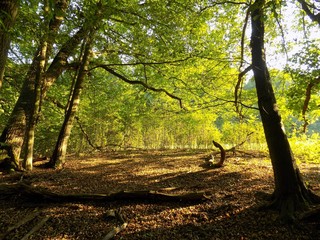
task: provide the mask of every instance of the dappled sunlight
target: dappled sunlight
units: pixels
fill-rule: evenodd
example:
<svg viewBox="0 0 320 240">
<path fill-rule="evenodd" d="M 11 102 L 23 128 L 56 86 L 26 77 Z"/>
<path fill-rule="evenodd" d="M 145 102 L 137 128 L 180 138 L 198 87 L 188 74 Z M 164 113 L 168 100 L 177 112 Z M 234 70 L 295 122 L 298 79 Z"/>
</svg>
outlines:
<svg viewBox="0 0 320 240">
<path fill-rule="evenodd" d="M 313 225 L 306 225 L 304 230 L 290 230 L 285 227 L 274 224 L 278 216 L 278 212 L 261 212 L 256 209 L 265 200 L 262 196 L 273 193 L 273 173 L 270 161 L 265 156 L 257 157 L 243 156 L 239 155 L 228 157 L 223 167 L 215 169 L 203 167 L 204 157 L 211 153 L 205 150 L 196 152 L 175 151 L 119 152 L 92 155 L 88 158 L 84 157 L 79 158 L 73 157 L 68 158 L 64 170 L 45 169 L 40 167 L 35 167 L 34 171 L 24 175 L 23 180 L 29 182 L 32 186 L 43 187 L 57 193 L 72 194 L 107 194 L 125 191 L 147 191 L 152 190 L 169 194 L 180 194 L 196 192 L 204 193 L 209 199 L 199 203 L 176 201 L 178 202 L 160 202 L 127 200 L 106 202 L 100 202 L 96 204 L 68 203 L 50 206 L 43 208 L 41 214 L 50 217 L 42 229 L 37 232 L 35 239 L 100 239 L 114 226 L 118 224 L 116 220 L 106 217 L 106 212 L 110 209 L 120 209 L 128 224 L 125 230 L 119 234 L 118 239 L 213 239 L 246 239 L 283 239 L 284 235 L 291 239 L 299 233 L 308 236 L 313 230 Z M 315 192 L 319 191 L 319 167 L 314 164 L 301 164 L 301 169 L 308 183 Z M 16 175 L 0 176 L 0 182 L 20 181 L 21 176 Z M 29 214 L 31 210 L 23 209 L 13 220 Z M 11 215 L 16 213 L 8 207 L 2 206 L 6 209 L 2 212 Z M 8 217 L 4 217 L 2 221 L 11 221 Z"/>
</svg>

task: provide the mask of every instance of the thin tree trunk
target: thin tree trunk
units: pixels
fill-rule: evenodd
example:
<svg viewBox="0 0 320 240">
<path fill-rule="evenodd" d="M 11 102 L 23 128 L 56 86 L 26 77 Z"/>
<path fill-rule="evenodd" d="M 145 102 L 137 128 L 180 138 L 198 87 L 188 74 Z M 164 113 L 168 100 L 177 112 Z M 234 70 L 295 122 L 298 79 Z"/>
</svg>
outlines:
<svg viewBox="0 0 320 240">
<path fill-rule="evenodd" d="M 91 42 L 91 38 L 84 41 L 84 50 L 83 54 L 77 75 L 77 78 L 73 90 L 71 98 L 69 102 L 67 112 L 61 129 L 59 135 L 55 148 L 49 163 L 49 166 L 60 170 L 64 166 L 67 149 L 68 142 L 72 129 L 74 120 L 79 107 L 81 93 L 83 88 L 85 78 L 87 73 L 89 62 L 90 48 Z"/>
<path fill-rule="evenodd" d="M 1 0 L 0 3 L 0 87 L 1 89 L 2 85 L 4 74 L 7 57 L 8 51 L 10 44 L 10 30 L 14 24 L 18 11 L 18 7 L 19 5 L 18 0 Z"/>
<path fill-rule="evenodd" d="M 39 55 L 39 63 L 34 85 L 34 95 L 30 120 L 27 125 L 25 145 L 25 155 L 23 163 L 23 167 L 27 170 L 32 170 L 34 141 L 35 135 L 36 124 L 40 110 L 41 106 L 42 98 L 43 98 L 41 89 L 42 89 L 44 82 L 44 78 L 43 78 L 48 60 L 48 57 L 50 53 L 57 34 L 60 26 L 64 18 L 65 13 L 68 6 L 69 2 L 68 0 L 58 1 L 60 0 L 54 0 L 54 7 L 52 12 L 50 8 L 49 1 L 44 1 L 43 14 L 44 12 L 44 18 L 47 19 L 42 25 L 42 27 L 45 31 L 44 35 L 42 36 Z M 51 12 L 54 16 L 50 17 Z"/>
<path fill-rule="evenodd" d="M 39 59 L 39 64 L 34 84 L 33 102 L 30 107 L 31 109 L 30 115 L 30 119 L 27 126 L 25 147 L 26 149 L 23 163 L 23 167 L 27 170 L 32 170 L 33 166 L 33 153 L 35 133 L 36 124 L 40 107 L 41 91 L 41 85 L 43 74 L 44 73 L 47 56 L 47 42 L 43 42 L 42 45 L 40 52 Z"/>
<path fill-rule="evenodd" d="M 320 77 L 315 78 L 317 79 L 312 79 L 307 86 L 305 94 L 305 98 L 302 110 L 302 116 L 304 121 L 303 128 L 303 133 L 305 133 L 307 132 L 307 128 L 309 124 L 306 114 L 308 110 L 309 103 L 311 99 L 312 88 L 316 85 L 320 83 Z"/>
<path fill-rule="evenodd" d="M 258 99 L 258 104 L 263 125 L 266 139 L 273 168 L 275 185 L 273 206 L 280 210 L 281 216 L 285 221 L 293 218 L 295 210 L 306 207 L 306 203 L 311 202 L 311 194 L 304 184 L 300 173 L 292 153 L 278 110 L 275 97 L 266 63 L 264 48 L 264 22 L 263 18 L 264 14 L 263 9 L 265 6 L 265 0 L 257 0 L 252 7 L 253 9 L 251 16 L 252 28 L 251 44 L 252 52 L 252 63 Z"/>
</svg>

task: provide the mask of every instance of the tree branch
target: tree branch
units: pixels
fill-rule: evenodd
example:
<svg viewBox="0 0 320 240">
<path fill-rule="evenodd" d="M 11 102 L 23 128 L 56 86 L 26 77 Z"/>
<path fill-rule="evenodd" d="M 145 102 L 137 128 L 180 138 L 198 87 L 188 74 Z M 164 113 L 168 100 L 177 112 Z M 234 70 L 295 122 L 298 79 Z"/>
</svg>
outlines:
<svg viewBox="0 0 320 240">
<path fill-rule="evenodd" d="M 106 65 L 97 65 L 97 66 L 91 69 L 92 70 L 96 68 L 102 68 L 110 73 L 115 76 L 127 83 L 135 85 L 140 85 L 152 91 L 157 92 L 161 92 L 165 93 L 168 96 L 179 101 L 179 104 L 181 108 L 186 110 L 182 103 L 182 99 L 170 93 L 166 90 L 162 88 L 156 88 L 149 85 L 144 82 L 136 80 L 130 80 L 126 77 L 118 73 L 114 70 L 110 68 Z"/>
<path fill-rule="evenodd" d="M 93 148 L 97 150 L 101 150 L 101 147 L 95 146 L 90 139 L 89 135 L 88 134 L 83 127 L 79 117 L 77 116 L 75 116 L 75 118 L 80 128 L 80 129 L 89 145 Z"/>
<path fill-rule="evenodd" d="M 311 10 L 311 8 L 315 8 L 309 4 L 304 0 L 297 0 L 301 5 L 302 8 L 312 21 L 317 22 L 320 26 L 320 13 L 316 14 L 314 14 Z"/>
<path fill-rule="evenodd" d="M 307 119 L 306 117 L 306 113 L 308 109 L 309 104 L 311 97 L 312 88 L 316 85 L 320 83 L 320 76 L 315 79 L 311 80 L 309 84 L 308 84 L 306 89 L 305 98 L 302 111 L 302 115 L 304 122 L 303 128 L 303 132 L 305 133 L 308 125 L 309 124 Z"/>
<path fill-rule="evenodd" d="M 242 117 L 241 110 L 240 112 L 239 105 L 239 100 L 241 96 L 241 91 L 238 95 L 239 90 L 241 90 L 241 84 L 243 81 L 243 76 L 251 70 L 252 70 L 252 65 L 249 66 L 241 72 L 240 72 L 238 76 L 238 80 L 235 87 L 234 98 L 235 99 L 234 102 L 236 109 L 236 113 L 239 114 L 240 117 Z M 244 104 L 240 103 L 240 105 L 246 106 Z"/>
</svg>

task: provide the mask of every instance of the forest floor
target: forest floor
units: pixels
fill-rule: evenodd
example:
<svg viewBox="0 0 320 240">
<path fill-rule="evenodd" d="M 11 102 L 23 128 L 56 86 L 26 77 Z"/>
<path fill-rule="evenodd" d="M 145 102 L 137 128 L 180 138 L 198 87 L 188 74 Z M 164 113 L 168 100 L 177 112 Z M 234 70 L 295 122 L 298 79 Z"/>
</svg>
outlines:
<svg viewBox="0 0 320 240">
<path fill-rule="evenodd" d="M 228 156 L 224 167 L 216 169 L 207 168 L 203 159 L 209 155 L 211 151 L 179 150 L 169 150 L 165 151 L 127 151 L 96 153 L 89 156 L 68 157 L 64 170 L 46 169 L 42 167 L 43 162 L 36 162 L 34 170 L 29 173 L 0 174 L 0 184 L 10 184 L 21 181 L 38 188 L 42 187 L 57 193 L 83 193 L 88 194 L 99 193 L 106 194 L 125 190 L 130 191 L 153 190 L 168 193 L 186 193 L 203 191 L 209 199 L 200 202 L 174 201 L 121 200 L 106 202 L 90 202 L 50 203 L 40 202 L 35 199 L 27 201 L 23 200 L 18 196 L 2 199 L 0 194 L 0 239 L 2 233 L 7 232 L 6 236 L 2 235 L 2 239 L 33 239 L 37 240 L 50 239 L 104 239 L 113 227 L 121 225 L 118 219 L 109 216 L 110 210 L 119 211 L 127 224 L 125 228 L 116 235 L 113 239 L 159 239 L 163 240 L 184 239 L 192 240 L 219 239 L 320 239 L 320 220 L 305 221 L 292 225 L 281 224 L 278 219 L 278 213 L 273 211 L 262 211 L 258 208 L 263 202 L 265 193 L 272 193 L 273 185 L 273 173 L 271 164 L 267 157 L 257 153 Z M 315 164 L 299 164 L 300 169 L 308 185 L 315 193 L 320 194 L 320 166 Z M 42 221 L 42 225 L 37 230 L 33 227 Z M 29 216 L 34 216 L 24 223 L 20 222 Z M 33 234 L 27 234 L 31 229 L 35 230 Z M 19 222 L 22 226 L 13 226 Z"/>
</svg>

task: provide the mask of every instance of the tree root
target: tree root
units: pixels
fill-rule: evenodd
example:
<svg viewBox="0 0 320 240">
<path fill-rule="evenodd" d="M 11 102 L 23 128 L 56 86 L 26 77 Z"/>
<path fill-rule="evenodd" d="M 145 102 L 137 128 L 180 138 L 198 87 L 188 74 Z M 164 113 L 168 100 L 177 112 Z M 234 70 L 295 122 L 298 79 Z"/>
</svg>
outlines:
<svg viewBox="0 0 320 240">
<path fill-rule="evenodd" d="M 306 221 L 311 221 L 315 220 L 320 221 L 320 207 L 315 207 L 317 208 L 310 209 L 310 210 L 305 212 L 299 216 L 299 220 Z"/>
<path fill-rule="evenodd" d="M 311 195 L 307 197 L 301 196 L 297 194 L 292 194 L 289 196 L 275 196 L 274 193 L 266 199 L 268 202 L 265 203 L 258 207 L 259 211 L 263 211 L 272 210 L 279 211 L 279 219 L 282 223 L 286 223 L 290 224 L 302 219 L 306 218 L 317 213 L 320 214 L 320 208 L 317 210 L 313 210 L 309 211 L 311 204 L 314 204 L 315 202 L 310 201 L 310 196 L 318 196 L 310 191 Z"/>
</svg>

